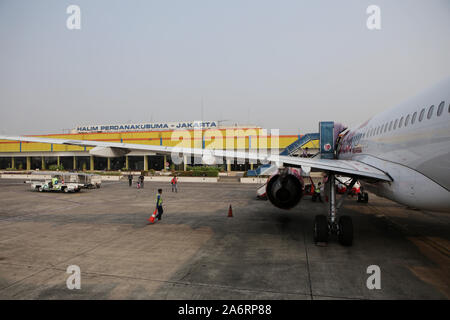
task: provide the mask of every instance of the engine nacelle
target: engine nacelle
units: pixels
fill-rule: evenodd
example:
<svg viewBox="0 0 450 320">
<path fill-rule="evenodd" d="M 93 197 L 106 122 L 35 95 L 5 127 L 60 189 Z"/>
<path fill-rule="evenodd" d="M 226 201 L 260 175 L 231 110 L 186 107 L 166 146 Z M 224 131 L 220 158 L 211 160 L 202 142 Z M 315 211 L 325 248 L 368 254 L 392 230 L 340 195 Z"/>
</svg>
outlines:
<svg viewBox="0 0 450 320">
<path fill-rule="evenodd" d="M 292 168 L 281 168 L 277 173 L 270 177 L 269 181 L 267 182 L 266 193 L 268 198 L 273 205 L 279 208 L 284 209 L 288 209 L 292 208 L 298 204 L 303 194 L 304 184 L 300 169 Z"/>
</svg>

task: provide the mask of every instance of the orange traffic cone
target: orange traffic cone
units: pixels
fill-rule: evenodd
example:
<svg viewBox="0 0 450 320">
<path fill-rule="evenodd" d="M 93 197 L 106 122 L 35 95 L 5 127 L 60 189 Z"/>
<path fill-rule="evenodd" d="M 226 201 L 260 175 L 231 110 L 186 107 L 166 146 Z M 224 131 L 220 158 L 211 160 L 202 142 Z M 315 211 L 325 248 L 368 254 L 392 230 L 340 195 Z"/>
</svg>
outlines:
<svg viewBox="0 0 450 320">
<path fill-rule="evenodd" d="M 150 223 L 154 223 L 155 221 L 157 210 L 156 208 L 153 213 L 150 217 L 151 218 L 147 219 Z"/>
<path fill-rule="evenodd" d="M 228 212 L 228 217 L 233 217 L 232 211 L 232 207 L 231 204 L 230 204 Z"/>
</svg>

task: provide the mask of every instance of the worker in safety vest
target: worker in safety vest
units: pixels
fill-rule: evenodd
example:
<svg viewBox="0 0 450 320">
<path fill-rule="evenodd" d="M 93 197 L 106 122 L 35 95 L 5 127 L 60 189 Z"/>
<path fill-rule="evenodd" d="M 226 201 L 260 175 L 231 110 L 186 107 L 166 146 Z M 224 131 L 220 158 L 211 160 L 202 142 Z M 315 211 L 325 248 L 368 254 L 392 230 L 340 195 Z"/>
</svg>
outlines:
<svg viewBox="0 0 450 320">
<path fill-rule="evenodd" d="M 50 182 L 48 182 L 48 188 L 51 189 L 58 183 L 58 179 L 56 177 L 52 177 Z"/>
<path fill-rule="evenodd" d="M 161 220 L 161 217 L 163 213 L 162 200 L 162 189 L 158 189 L 158 191 L 156 203 L 156 208 L 158 212 L 158 213 L 156 217 L 159 220 Z"/>
<path fill-rule="evenodd" d="M 323 187 L 321 186 L 321 182 L 319 182 L 317 188 L 315 188 L 315 194 L 316 198 L 318 198 L 320 202 L 323 202 L 321 196 L 321 192 L 323 192 Z"/>
</svg>

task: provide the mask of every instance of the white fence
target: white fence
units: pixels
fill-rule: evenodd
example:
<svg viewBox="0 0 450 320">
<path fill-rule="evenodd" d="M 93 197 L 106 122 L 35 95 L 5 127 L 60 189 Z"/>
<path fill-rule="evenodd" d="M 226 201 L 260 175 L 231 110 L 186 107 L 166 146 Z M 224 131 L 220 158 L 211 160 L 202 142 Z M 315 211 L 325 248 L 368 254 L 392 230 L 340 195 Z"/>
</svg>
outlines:
<svg viewBox="0 0 450 320">
<path fill-rule="evenodd" d="M 240 178 L 240 180 L 241 183 L 252 184 L 262 184 L 266 183 L 268 178 L 252 177 L 244 177 Z"/>
<path fill-rule="evenodd" d="M 179 183 L 180 182 L 200 182 L 217 183 L 219 178 L 215 177 L 177 177 Z M 145 176 L 143 181 L 163 182 L 170 182 L 172 178 L 171 176 Z"/>
</svg>

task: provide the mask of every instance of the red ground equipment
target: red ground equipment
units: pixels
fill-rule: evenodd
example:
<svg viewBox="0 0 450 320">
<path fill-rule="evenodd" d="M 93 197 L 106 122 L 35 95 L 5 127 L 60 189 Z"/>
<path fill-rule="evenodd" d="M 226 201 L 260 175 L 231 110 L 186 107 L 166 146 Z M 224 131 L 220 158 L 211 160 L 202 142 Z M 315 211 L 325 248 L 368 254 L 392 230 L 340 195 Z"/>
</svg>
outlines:
<svg viewBox="0 0 450 320">
<path fill-rule="evenodd" d="M 338 177 L 340 178 L 336 179 L 336 183 L 337 193 L 340 194 L 345 194 L 347 190 L 347 184 L 351 183 L 350 182 L 350 178 L 346 177 Z M 353 196 L 358 194 L 362 191 L 360 190 L 361 186 L 360 183 L 357 181 L 352 188 L 352 189 L 349 193 L 350 196 Z"/>
<path fill-rule="evenodd" d="M 304 191 L 303 195 L 308 195 L 313 196 L 315 192 L 315 186 L 311 177 L 309 177 L 310 184 L 309 182 L 309 184 L 305 184 Z M 306 181 L 304 182 L 306 183 Z"/>
</svg>

